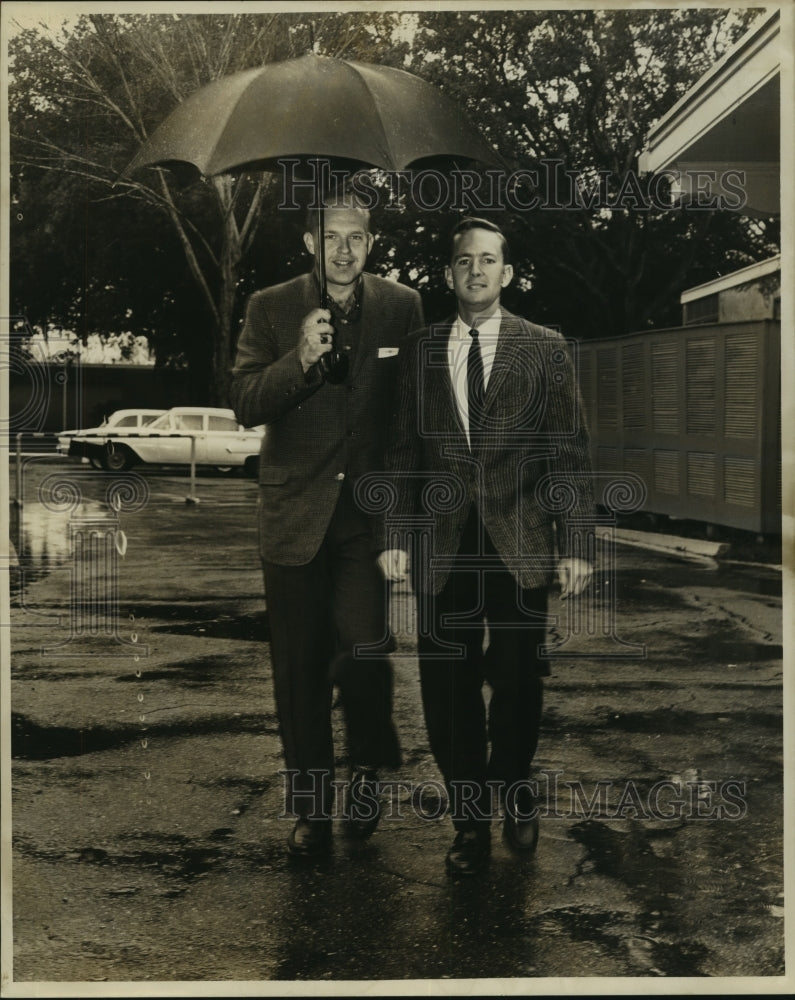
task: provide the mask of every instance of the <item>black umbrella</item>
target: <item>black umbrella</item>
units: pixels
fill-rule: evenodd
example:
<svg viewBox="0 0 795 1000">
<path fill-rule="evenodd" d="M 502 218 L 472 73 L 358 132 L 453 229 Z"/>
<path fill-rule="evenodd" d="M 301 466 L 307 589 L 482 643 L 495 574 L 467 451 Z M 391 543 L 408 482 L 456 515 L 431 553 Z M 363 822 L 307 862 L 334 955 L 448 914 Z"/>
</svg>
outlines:
<svg viewBox="0 0 795 1000">
<path fill-rule="evenodd" d="M 410 73 L 389 67 L 309 54 L 299 58 L 242 71 L 206 85 L 183 101 L 159 126 L 124 171 L 125 175 L 145 166 L 183 166 L 188 163 L 207 176 L 245 169 L 277 169 L 280 158 L 333 158 L 363 166 L 399 171 L 441 158 L 501 165 L 500 159 L 451 99 L 429 83 Z M 323 253 L 323 212 L 317 211 L 321 304 L 326 304 Z M 344 373 L 325 373 L 329 380 L 342 380 Z M 320 171 L 315 172 L 316 184 L 321 187 Z M 319 206 L 322 192 L 318 190 L 315 203 Z"/>
</svg>

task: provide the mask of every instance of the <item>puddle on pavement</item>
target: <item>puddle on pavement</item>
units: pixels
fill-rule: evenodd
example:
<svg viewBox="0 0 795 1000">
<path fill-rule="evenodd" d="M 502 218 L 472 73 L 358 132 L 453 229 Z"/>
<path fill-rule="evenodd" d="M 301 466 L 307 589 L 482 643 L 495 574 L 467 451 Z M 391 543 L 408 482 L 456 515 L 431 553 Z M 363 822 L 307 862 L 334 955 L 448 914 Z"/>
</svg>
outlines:
<svg viewBox="0 0 795 1000">
<path fill-rule="evenodd" d="M 188 881 L 205 876 L 220 866 L 227 868 L 232 864 L 242 864 L 259 872 L 266 871 L 283 863 L 283 847 L 280 843 L 269 846 L 263 843 L 255 844 L 254 853 L 248 855 L 245 849 L 230 855 L 228 844 L 236 832 L 230 828 L 227 836 L 227 831 L 214 831 L 210 836 L 215 842 L 222 838 L 217 834 L 224 833 L 228 846 L 191 846 L 182 838 L 165 835 L 159 838 L 149 836 L 147 848 L 115 852 L 96 847 L 86 847 L 71 849 L 57 855 L 53 852 L 32 849 L 21 840 L 17 841 L 17 850 L 22 854 L 49 862 L 61 860 L 115 870 L 134 869 L 139 875 L 148 872 L 171 879 Z M 109 895 L 131 895 L 144 890 L 141 885 L 109 887 L 106 891 Z"/>
<path fill-rule="evenodd" d="M 149 630 L 154 633 L 165 633 L 179 635 L 193 635 L 209 638 L 241 640 L 266 640 L 269 635 L 266 611 L 236 615 L 220 615 L 214 618 L 202 617 L 197 620 L 186 623 L 178 623 L 152 626 Z"/>
<path fill-rule="evenodd" d="M 234 667 L 228 655 L 221 654 L 183 661 L 174 662 L 164 667 L 158 669 L 143 667 L 139 672 L 123 674 L 115 679 L 120 683 L 148 683 L 160 681 L 171 682 L 180 687 L 211 687 L 228 678 Z"/>
<path fill-rule="evenodd" d="M 717 561 L 713 569 L 707 571 L 713 574 L 712 580 L 706 581 L 708 585 L 764 596 L 782 597 L 782 572 L 771 565 L 747 564 L 737 561 L 724 562 Z M 671 586 L 682 586 L 671 582 Z"/>
<path fill-rule="evenodd" d="M 278 732 L 274 714 L 261 712 L 236 715 L 232 717 L 221 716 L 196 723 L 186 723 L 183 719 L 164 724 L 148 723 L 137 728 L 130 727 L 124 730 L 95 726 L 84 728 L 42 727 L 22 714 L 11 712 L 11 755 L 13 759 L 44 760 L 65 757 L 76 757 L 125 747 L 140 739 L 144 732 L 148 740 L 159 739 L 160 741 L 190 738 L 194 736 L 252 733 L 259 735 L 272 735 Z"/>
<path fill-rule="evenodd" d="M 190 604 L 135 604 L 133 609 L 140 632 L 162 633 L 178 635 L 191 635 L 210 638 L 250 640 L 267 640 L 269 636 L 267 611 L 264 609 L 242 613 L 234 602 L 215 602 L 198 602 Z M 158 624 L 149 625 L 147 620 L 157 620 Z"/>
<path fill-rule="evenodd" d="M 574 719 L 567 717 L 555 705 L 545 706 L 543 726 L 551 733 L 564 728 L 567 734 L 582 733 L 600 733 L 608 738 L 616 732 L 691 736 L 695 733 L 718 735 L 725 731 L 727 741 L 739 732 L 748 732 L 756 727 L 769 731 L 780 737 L 783 723 L 780 712 L 753 712 L 743 709 L 733 711 L 725 710 L 712 712 L 679 710 L 669 707 L 645 711 L 626 712 L 616 710 L 604 705 L 597 706 L 585 717 Z"/>
<path fill-rule="evenodd" d="M 69 562 L 72 557 L 72 539 L 70 535 L 70 523 L 77 527 L 82 521 L 97 525 L 107 521 L 109 527 L 117 522 L 117 516 L 104 504 L 93 501 L 84 501 L 74 508 L 64 511 L 51 509 L 36 501 L 19 506 L 10 503 L 10 535 L 19 564 L 16 572 L 12 574 L 12 593 L 19 590 L 23 581 L 28 583 L 43 578 L 55 569 Z"/>
<path fill-rule="evenodd" d="M 746 710 L 739 711 L 705 712 L 682 711 L 669 708 L 663 711 L 609 713 L 608 717 L 597 720 L 595 724 L 606 731 L 612 729 L 627 732 L 679 734 L 690 735 L 703 730 L 711 723 L 728 728 L 727 723 L 734 723 L 735 729 L 740 726 L 744 731 L 757 727 L 781 732 L 782 720 L 780 713 L 750 712 Z"/>
<path fill-rule="evenodd" d="M 670 941 L 670 934 L 655 936 L 644 929 L 654 913 L 663 919 L 675 917 L 683 887 L 673 871 L 667 859 L 658 857 L 650 843 L 652 837 L 662 835 L 658 832 L 651 833 L 634 824 L 630 833 L 620 833 L 600 822 L 586 820 L 573 826 L 570 831 L 571 837 L 585 848 L 585 855 L 578 865 L 574 880 L 588 872 L 622 883 L 639 898 L 643 910 L 634 920 L 636 927 L 614 928 L 613 937 L 625 948 L 631 965 L 646 967 L 650 972 L 668 976 L 704 976 L 701 965 L 708 956 L 708 949 L 696 941 Z M 567 930 L 573 937 L 579 934 L 586 939 L 606 936 L 605 914 L 572 909 L 563 915 L 567 922 Z"/>
<path fill-rule="evenodd" d="M 706 634 L 702 636 L 685 637 L 676 651 L 692 664 L 702 664 L 707 663 L 733 665 L 783 660 L 783 646 L 779 643 L 730 638 L 713 634 Z"/>
<path fill-rule="evenodd" d="M 103 849 L 89 847 L 70 852 L 67 860 L 107 867 L 133 866 L 137 868 L 157 869 L 159 873 L 172 877 L 190 879 L 205 874 L 213 869 L 223 857 L 220 848 L 193 848 L 185 845 L 177 851 L 165 849 L 161 852 L 153 851 L 145 851 L 132 855 L 112 854 Z"/>
<path fill-rule="evenodd" d="M 717 561 L 710 564 L 693 563 L 686 566 L 687 571 L 683 572 L 683 561 L 674 559 L 664 559 L 651 570 L 624 570 L 618 576 L 617 584 L 622 595 L 631 600 L 638 590 L 646 583 L 655 588 L 655 602 L 657 591 L 675 592 L 682 589 L 697 586 L 724 588 L 761 596 L 782 597 L 782 572 L 772 567 L 757 565 L 749 565 L 737 562 L 726 563 Z"/>
<path fill-rule="evenodd" d="M 718 568 L 718 581 L 721 586 L 766 596 L 782 597 L 782 575 L 779 571 L 763 567 L 748 567 L 735 564 L 720 564 Z"/>
<path fill-rule="evenodd" d="M 638 975 L 679 976 L 697 976 L 706 975 L 700 967 L 708 955 L 708 949 L 696 942 L 679 942 L 665 941 L 644 933 L 640 927 L 633 927 L 632 915 L 623 911 L 611 912 L 580 907 L 569 907 L 556 910 L 550 919 L 573 941 L 596 943 L 605 951 L 629 965 L 628 972 Z"/>
</svg>

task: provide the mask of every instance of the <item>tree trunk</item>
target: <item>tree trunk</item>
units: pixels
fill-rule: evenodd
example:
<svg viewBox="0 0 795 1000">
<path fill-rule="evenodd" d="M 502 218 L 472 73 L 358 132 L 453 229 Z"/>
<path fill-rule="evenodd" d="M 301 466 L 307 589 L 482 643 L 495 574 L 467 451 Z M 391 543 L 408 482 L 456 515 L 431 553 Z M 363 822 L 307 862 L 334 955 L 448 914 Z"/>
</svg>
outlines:
<svg viewBox="0 0 795 1000">
<path fill-rule="evenodd" d="M 214 330 L 213 355 L 213 376 L 210 388 L 211 405 L 227 407 L 229 403 L 230 372 L 233 354 L 233 326 L 235 319 L 237 289 L 241 257 L 241 251 L 239 233 L 233 214 L 229 211 L 226 222 L 220 264 L 220 288 L 218 302 L 218 320 Z"/>
<path fill-rule="evenodd" d="M 229 407 L 229 393 L 231 358 L 230 341 L 231 328 L 230 318 L 225 312 L 221 318 L 221 327 L 217 329 L 213 347 L 212 380 L 209 387 L 210 405 L 222 407 Z"/>
</svg>

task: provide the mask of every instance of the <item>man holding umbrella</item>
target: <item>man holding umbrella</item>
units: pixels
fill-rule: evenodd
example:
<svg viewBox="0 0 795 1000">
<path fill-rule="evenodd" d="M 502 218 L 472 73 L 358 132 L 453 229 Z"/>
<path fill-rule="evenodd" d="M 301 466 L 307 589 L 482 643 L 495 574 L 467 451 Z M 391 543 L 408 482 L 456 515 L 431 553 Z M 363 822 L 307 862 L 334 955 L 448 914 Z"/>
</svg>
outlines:
<svg viewBox="0 0 795 1000">
<path fill-rule="evenodd" d="M 418 292 L 363 271 L 374 241 L 367 209 L 348 193 L 326 200 L 319 228 L 317 216 L 307 225 L 303 243 L 316 262 L 312 272 L 254 294 L 249 300 L 232 373 L 232 402 L 239 420 L 247 426 L 267 424 L 259 467 L 259 534 L 268 612 L 275 693 L 285 760 L 286 811 L 299 817 L 287 841 L 290 855 L 312 857 L 329 851 L 334 800 L 334 752 L 331 711 L 334 686 L 338 687 L 346 726 L 351 777 L 344 816 L 353 835 L 369 837 L 378 823 L 377 768 L 398 766 L 401 757 L 392 718 L 392 677 L 384 579 L 377 566 L 378 540 L 369 519 L 353 500 L 358 478 L 381 468 L 400 352 L 405 335 L 424 324 Z M 325 355 L 341 360 L 329 371 Z"/>
</svg>

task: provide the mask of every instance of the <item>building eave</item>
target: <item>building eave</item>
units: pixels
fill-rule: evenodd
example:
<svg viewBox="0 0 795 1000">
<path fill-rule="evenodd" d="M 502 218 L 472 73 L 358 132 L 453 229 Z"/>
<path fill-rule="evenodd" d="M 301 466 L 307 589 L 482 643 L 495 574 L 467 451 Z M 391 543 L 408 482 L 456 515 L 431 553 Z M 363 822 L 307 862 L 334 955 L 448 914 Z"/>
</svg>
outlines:
<svg viewBox="0 0 795 1000">
<path fill-rule="evenodd" d="M 728 289 L 755 281 L 781 270 L 781 256 L 777 255 L 766 260 L 752 264 L 710 281 L 687 289 L 682 292 L 680 298 L 680 304 L 685 304 Z"/>
<path fill-rule="evenodd" d="M 777 86 L 780 69 L 780 10 L 775 8 L 759 19 L 727 54 L 696 82 L 687 92 L 651 129 L 639 161 L 639 168 L 642 173 L 657 172 L 676 167 L 691 159 L 704 160 L 709 138 L 721 122 L 729 121 L 765 87 L 771 93 Z M 743 159 L 755 160 L 753 141 Z"/>
</svg>

